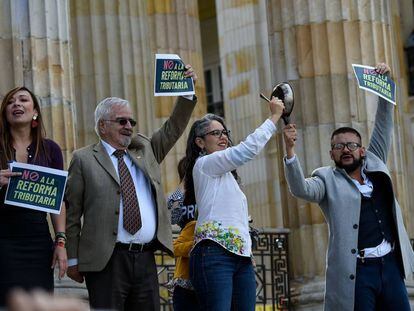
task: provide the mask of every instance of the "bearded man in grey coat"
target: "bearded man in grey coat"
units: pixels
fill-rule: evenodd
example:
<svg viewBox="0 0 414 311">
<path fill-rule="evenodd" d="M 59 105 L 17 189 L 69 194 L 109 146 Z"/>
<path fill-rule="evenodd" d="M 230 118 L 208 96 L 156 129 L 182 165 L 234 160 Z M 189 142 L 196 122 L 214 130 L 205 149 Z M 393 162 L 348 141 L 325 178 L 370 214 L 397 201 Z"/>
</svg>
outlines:
<svg viewBox="0 0 414 311">
<path fill-rule="evenodd" d="M 387 310 L 410 310 L 407 292 L 404 281 L 414 270 L 414 256 L 403 221 L 401 210 L 395 196 L 389 171 L 386 166 L 387 157 L 390 149 L 393 127 L 393 104 L 379 98 L 374 128 L 369 145 L 367 149 L 361 145 L 361 136 L 357 130 L 347 127 L 337 129 L 332 133 L 330 156 L 335 163 L 335 167 L 322 167 L 315 170 L 310 178 L 305 178 L 294 150 L 297 137 L 295 124 L 287 125 L 284 130 L 284 138 L 287 154 L 285 158 L 285 173 L 290 191 L 295 197 L 318 203 L 323 213 L 329 229 L 329 240 L 327 254 L 325 300 L 325 310 L 376 310 L 380 308 Z M 377 65 L 375 70 L 380 74 L 389 74 L 390 68 L 384 63 Z"/>
</svg>

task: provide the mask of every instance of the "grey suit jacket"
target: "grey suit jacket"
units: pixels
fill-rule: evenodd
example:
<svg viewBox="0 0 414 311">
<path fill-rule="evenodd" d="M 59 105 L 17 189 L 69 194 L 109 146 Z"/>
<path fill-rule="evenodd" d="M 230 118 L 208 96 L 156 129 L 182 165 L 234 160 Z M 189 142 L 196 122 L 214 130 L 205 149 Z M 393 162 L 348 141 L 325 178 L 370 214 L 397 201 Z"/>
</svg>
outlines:
<svg viewBox="0 0 414 311">
<path fill-rule="evenodd" d="M 70 165 L 66 191 L 66 199 L 69 205 L 67 209 L 67 246 L 68 258 L 78 258 L 79 271 L 84 272 L 100 271 L 105 267 L 111 256 L 116 242 L 120 203 L 120 190 L 119 179 L 110 158 L 100 142 L 75 151 Z M 196 102 L 179 97 L 171 116 L 150 139 L 140 134 L 133 138 L 128 150 L 134 164 L 142 170 L 150 182 L 156 204 L 157 214 L 157 227 L 155 239 L 158 247 L 172 255 L 172 238 L 169 212 L 166 207 L 166 203 L 161 182 L 161 174 L 159 165 L 184 131 L 187 125 Z"/>
<path fill-rule="evenodd" d="M 310 201 L 319 203 L 329 228 L 329 241 L 327 255 L 325 300 L 325 310 L 354 310 L 354 300 L 355 278 L 350 277 L 356 275 L 356 254 L 351 253 L 351 249 L 357 249 L 358 241 L 358 227 L 353 225 L 359 224 L 361 201 L 361 194 L 347 173 L 342 169 L 334 167 L 324 167 L 316 169 L 308 179 L 304 176 L 297 156 L 294 162 L 285 165 L 285 174 L 291 193 L 295 196 Z M 386 166 L 387 156 L 390 148 L 393 126 L 393 105 L 380 98 L 378 105 L 374 128 L 363 166 L 363 170 L 367 172 L 382 172 L 388 177 L 391 185 L 391 177 Z M 414 257 L 407 233 L 404 226 L 401 210 L 393 192 L 389 194 L 394 197 L 393 214 L 398 234 L 398 238 L 401 248 L 404 271 L 406 277 L 414 271 Z"/>
</svg>

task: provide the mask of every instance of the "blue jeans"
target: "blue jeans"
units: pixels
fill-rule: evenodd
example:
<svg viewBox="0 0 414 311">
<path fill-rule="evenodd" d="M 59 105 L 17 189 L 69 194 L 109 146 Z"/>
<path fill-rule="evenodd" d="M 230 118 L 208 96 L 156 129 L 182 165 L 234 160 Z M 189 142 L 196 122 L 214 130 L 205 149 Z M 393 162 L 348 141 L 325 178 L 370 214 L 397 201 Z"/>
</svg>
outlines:
<svg viewBox="0 0 414 311">
<path fill-rule="evenodd" d="M 255 276 L 251 258 L 239 256 L 231 253 L 213 241 L 205 240 L 197 244 L 190 257 L 190 276 L 192 284 L 195 289 L 201 310 L 215 311 L 244 310 L 248 311 L 255 310 L 255 298 L 256 287 Z"/>
<path fill-rule="evenodd" d="M 402 311 L 410 311 L 410 307 L 406 288 L 404 282 L 402 272 L 395 251 L 383 257 L 374 259 L 370 258 L 364 260 L 364 263 L 358 258 L 357 265 L 355 292 L 355 311 L 395 310 Z"/>
</svg>

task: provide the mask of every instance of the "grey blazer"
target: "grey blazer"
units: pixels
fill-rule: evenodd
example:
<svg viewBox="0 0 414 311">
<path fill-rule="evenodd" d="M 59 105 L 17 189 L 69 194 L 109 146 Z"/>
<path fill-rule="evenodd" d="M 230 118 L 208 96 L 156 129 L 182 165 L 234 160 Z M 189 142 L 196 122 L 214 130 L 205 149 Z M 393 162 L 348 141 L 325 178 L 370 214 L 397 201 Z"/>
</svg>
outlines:
<svg viewBox="0 0 414 311">
<path fill-rule="evenodd" d="M 354 310 L 354 301 L 355 279 L 351 275 L 356 276 L 356 254 L 351 253 L 351 249 L 357 249 L 358 239 L 358 228 L 354 228 L 354 224 L 359 224 L 361 201 L 360 192 L 344 169 L 333 167 L 322 167 L 315 170 L 310 178 L 304 177 L 299 161 L 297 157 L 293 162 L 285 165 L 285 174 L 290 191 L 295 196 L 310 201 L 318 203 L 323 213 L 329 229 L 329 240 L 327 256 L 325 300 L 325 310 Z M 367 172 L 383 172 L 391 180 L 386 164 L 391 142 L 393 126 L 393 105 L 380 98 L 377 110 L 374 128 L 362 169 Z M 414 270 L 414 257 L 407 233 L 404 226 L 401 210 L 393 192 L 389 194 L 394 197 L 393 213 L 398 233 L 398 238 L 401 248 L 405 277 L 409 276 Z"/>
<path fill-rule="evenodd" d="M 66 199 L 69 205 L 67 209 L 67 246 L 68 258 L 78 258 L 79 271 L 84 272 L 100 271 L 105 267 L 111 256 L 116 242 L 120 203 L 120 190 L 119 180 L 110 158 L 100 142 L 75 151 L 70 165 L 66 191 Z M 134 162 L 145 174 L 150 182 L 155 200 L 157 212 L 157 227 L 155 240 L 160 248 L 172 255 L 172 238 L 169 212 L 167 209 L 161 179 L 160 164 L 186 128 L 196 102 L 179 97 L 176 105 L 170 117 L 152 137 L 148 138 L 140 134 L 136 135 L 128 148 L 128 152 Z"/>
</svg>

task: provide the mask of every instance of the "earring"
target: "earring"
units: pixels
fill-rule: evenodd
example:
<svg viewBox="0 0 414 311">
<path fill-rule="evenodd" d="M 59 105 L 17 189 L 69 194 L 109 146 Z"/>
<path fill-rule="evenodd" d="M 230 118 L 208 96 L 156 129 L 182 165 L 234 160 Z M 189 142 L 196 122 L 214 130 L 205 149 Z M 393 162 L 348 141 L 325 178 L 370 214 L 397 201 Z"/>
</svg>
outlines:
<svg viewBox="0 0 414 311">
<path fill-rule="evenodd" d="M 36 128 L 38 125 L 37 117 L 39 116 L 35 115 L 32 117 L 31 127 L 34 128 Z"/>
<path fill-rule="evenodd" d="M 206 153 L 206 152 L 204 148 L 199 151 L 199 156 L 201 157 L 207 154 Z"/>
</svg>

